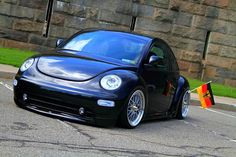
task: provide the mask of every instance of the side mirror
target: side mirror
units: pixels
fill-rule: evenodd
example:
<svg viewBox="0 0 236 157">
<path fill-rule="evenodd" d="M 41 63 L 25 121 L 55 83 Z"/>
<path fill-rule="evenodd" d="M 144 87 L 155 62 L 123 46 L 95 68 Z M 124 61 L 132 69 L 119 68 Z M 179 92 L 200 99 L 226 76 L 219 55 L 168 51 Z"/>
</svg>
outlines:
<svg viewBox="0 0 236 157">
<path fill-rule="evenodd" d="M 65 41 L 62 39 L 58 39 L 56 42 L 56 47 L 57 47 L 63 42 Z"/>
<path fill-rule="evenodd" d="M 149 64 L 153 65 L 158 63 L 160 59 L 158 56 L 156 56 L 152 55 L 149 59 Z"/>
</svg>

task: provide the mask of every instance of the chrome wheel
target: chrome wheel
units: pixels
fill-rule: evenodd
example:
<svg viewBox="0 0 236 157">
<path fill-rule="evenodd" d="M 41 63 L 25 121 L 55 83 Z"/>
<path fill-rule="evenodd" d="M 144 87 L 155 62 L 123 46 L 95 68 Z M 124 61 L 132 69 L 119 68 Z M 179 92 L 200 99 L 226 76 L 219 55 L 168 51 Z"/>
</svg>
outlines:
<svg viewBox="0 0 236 157">
<path fill-rule="evenodd" d="M 181 111 L 182 115 L 183 118 L 187 117 L 188 111 L 189 111 L 190 97 L 190 92 L 188 89 L 184 94 L 182 101 L 182 113 Z"/>
<path fill-rule="evenodd" d="M 140 90 L 136 90 L 131 96 L 128 103 L 127 112 L 127 118 L 130 125 L 134 127 L 138 125 L 142 119 L 143 115 L 144 115 L 145 103 L 145 98 L 144 93 Z"/>
</svg>

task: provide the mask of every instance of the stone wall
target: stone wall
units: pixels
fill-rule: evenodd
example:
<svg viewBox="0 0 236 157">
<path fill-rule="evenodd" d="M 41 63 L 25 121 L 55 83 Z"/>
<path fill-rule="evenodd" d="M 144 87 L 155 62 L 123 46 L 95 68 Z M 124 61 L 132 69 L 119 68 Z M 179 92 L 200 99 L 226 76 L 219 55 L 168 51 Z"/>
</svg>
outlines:
<svg viewBox="0 0 236 157">
<path fill-rule="evenodd" d="M 34 0 L 30 1 L 24 0 L 0 0 L 0 45 L 7 47 L 25 48 L 38 51 L 43 52 L 54 47 L 56 38 L 65 38 L 82 29 L 94 27 L 129 31 L 133 16 L 136 18 L 136 23 L 133 31 L 158 37 L 167 41 L 171 46 L 177 58 L 182 74 L 189 77 L 198 78 L 202 76 L 204 80 L 211 80 L 228 85 L 236 86 L 236 0 L 54 0 L 53 12 L 49 29 L 49 35 L 47 38 L 42 36 L 43 27 L 46 13 L 48 0 Z M 207 55 L 203 60 L 203 54 Z"/>
</svg>

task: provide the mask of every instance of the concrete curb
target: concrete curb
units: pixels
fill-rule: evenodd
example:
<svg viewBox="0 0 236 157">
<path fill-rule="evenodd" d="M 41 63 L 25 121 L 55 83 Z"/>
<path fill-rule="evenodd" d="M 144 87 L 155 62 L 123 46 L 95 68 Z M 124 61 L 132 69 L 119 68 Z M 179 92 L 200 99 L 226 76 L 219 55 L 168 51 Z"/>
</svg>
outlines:
<svg viewBox="0 0 236 157">
<path fill-rule="evenodd" d="M 13 79 L 16 74 L 17 73 L 6 72 L 0 71 L 0 78 L 9 79 Z"/>
<path fill-rule="evenodd" d="M 210 108 L 217 109 L 221 109 L 227 111 L 236 112 L 236 107 L 233 105 L 225 104 L 216 102 L 215 105 L 214 105 Z M 199 106 L 200 108 L 201 105 L 199 100 L 191 99 L 190 105 L 191 104 L 193 106 Z"/>
<path fill-rule="evenodd" d="M 14 77 L 16 74 L 18 70 L 18 68 L 8 65 L 6 65 L 0 64 L 0 78 L 9 79 L 15 78 Z"/>
</svg>

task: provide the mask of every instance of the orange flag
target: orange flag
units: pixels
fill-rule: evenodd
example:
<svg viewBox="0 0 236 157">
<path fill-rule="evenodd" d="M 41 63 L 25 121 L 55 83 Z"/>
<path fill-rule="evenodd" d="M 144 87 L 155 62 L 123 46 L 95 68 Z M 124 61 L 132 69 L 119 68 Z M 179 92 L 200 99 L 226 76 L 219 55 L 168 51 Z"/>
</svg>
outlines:
<svg viewBox="0 0 236 157">
<path fill-rule="evenodd" d="M 213 105 L 215 105 L 214 99 L 210 83 L 206 83 L 208 84 L 203 84 L 203 85 L 197 88 L 197 91 L 200 99 L 201 105 L 204 108 L 209 108 Z"/>
</svg>

